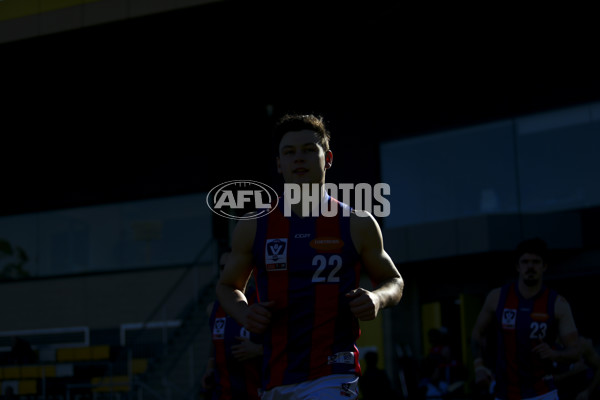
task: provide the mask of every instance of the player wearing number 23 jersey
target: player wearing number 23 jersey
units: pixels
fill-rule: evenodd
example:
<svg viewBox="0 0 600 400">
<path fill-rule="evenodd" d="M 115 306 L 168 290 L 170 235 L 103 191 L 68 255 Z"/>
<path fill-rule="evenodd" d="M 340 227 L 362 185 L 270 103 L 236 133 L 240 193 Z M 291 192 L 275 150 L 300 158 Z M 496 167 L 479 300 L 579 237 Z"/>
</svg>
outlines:
<svg viewBox="0 0 600 400">
<path fill-rule="evenodd" d="M 471 342 L 474 359 L 475 385 L 478 390 L 488 393 L 495 378 L 495 394 L 497 399 L 506 400 L 558 400 L 558 394 L 552 378 L 553 363 L 577 360 L 579 356 L 577 341 L 578 333 L 570 307 L 567 301 L 553 290 L 547 288 L 543 281 L 543 276 L 548 267 L 548 252 L 546 242 L 539 238 L 523 240 L 515 249 L 515 266 L 519 278 L 514 282 L 494 289 L 489 292 L 473 328 Z M 486 356 L 490 329 L 494 329 L 497 352 L 495 359 L 496 369 L 492 372 L 485 364 L 490 361 Z M 559 351 L 556 347 L 557 340 L 564 346 Z"/>
<path fill-rule="evenodd" d="M 283 201 L 279 202 L 278 208 L 266 217 L 258 220 L 254 248 L 254 258 L 258 266 L 257 273 L 258 290 L 261 301 L 273 301 L 277 305 L 272 311 L 272 329 L 266 332 L 264 340 L 264 385 L 267 390 L 275 386 L 291 384 L 334 374 L 360 374 L 357 349 L 355 343 L 360 333 L 358 321 L 350 310 L 349 301 L 345 294 L 358 287 L 360 276 L 360 261 L 350 236 L 350 215 L 341 211 L 350 207 L 329 197 L 330 206 L 339 207 L 336 217 L 301 217 L 294 215 L 287 218 L 283 216 Z"/>
<path fill-rule="evenodd" d="M 500 328 L 497 333 L 497 359 L 496 378 L 498 391 L 498 397 L 506 399 L 515 398 L 530 398 L 538 396 L 556 389 L 552 377 L 552 362 L 548 360 L 543 360 L 531 350 L 543 341 L 553 347 L 558 337 L 558 327 L 555 315 L 555 305 L 558 293 L 544 286 L 540 292 L 532 298 L 526 299 L 521 296 L 516 288 L 516 282 L 502 287 L 496 314 L 497 323 Z"/>
</svg>

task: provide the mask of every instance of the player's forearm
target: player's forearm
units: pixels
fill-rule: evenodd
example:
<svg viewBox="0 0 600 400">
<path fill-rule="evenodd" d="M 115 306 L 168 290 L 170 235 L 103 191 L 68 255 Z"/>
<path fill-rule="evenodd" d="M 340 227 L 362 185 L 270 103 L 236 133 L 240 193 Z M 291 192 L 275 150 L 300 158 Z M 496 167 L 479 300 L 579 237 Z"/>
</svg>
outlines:
<svg viewBox="0 0 600 400">
<path fill-rule="evenodd" d="M 580 357 L 580 353 L 578 347 L 570 347 L 563 350 L 555 351 L 554 357 L 552 357 L 552 361 L 559 363 L 568 363 L 577 361 Z"/>
<path fill-rule="evenodd" d="M 232 317 L 239 323 L 243 325 L 245 322 L 245 317 L 248 307 L 248 302 L 246 297 L 242 291 L 227 285 L 219 282 L 216 287 L 216 294 L 219 301 L 226 313 Z"/>
<path fill-rule="evenodd" d="M 474 327 L 471 333 L 470 348 L 474 363 L 475 367 L 480 366 L 484 366 L 483 360 L 486 347 L 485 333 L 487 329 L 484 322 L 482 326 L 482 319 L 479 318 Z"/>
<path fill-rule="evenodd" d="M 386 280 L 381 283 L 373 292 L 377 294 L 380 300 L 380 307 L 381 309 L 394 306 L 399 303 L 402 297 L 404 285 L 404 280 L 400 277 L 394 277 Z"/>
<path fill-rule="evenodd" d="M 207 359 L 206 371 L 209 372 L 214 371 L 215 367 L 215 361 L 213 357 L 211 357 Z"/>
<path fill-rule="evenodd" d="M 599 387 L 600 383 L 600 373 L 597 369 L 593 379 L 590 383 L 585 389 L 589 396 Z"/>
<path fill-rule="evenodd" d="M 475 335 L 472 335 L 470 349 L 471 347 L 471 353 L 474 360 L 481 360 L 483 359 L 483 355 L 482 344 L 481 344 L 479 336 Z"/>
</svg>

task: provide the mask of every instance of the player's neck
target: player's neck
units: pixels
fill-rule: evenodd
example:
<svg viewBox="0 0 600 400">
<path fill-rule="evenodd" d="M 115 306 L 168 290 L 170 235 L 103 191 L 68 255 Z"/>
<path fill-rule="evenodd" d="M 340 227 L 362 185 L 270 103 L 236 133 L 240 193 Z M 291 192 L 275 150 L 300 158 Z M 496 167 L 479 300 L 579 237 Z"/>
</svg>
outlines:
<svg viewBox="0 0 600 400">
<path fill-rule="evenodd" d="M 325 189 L 324 183 L 318 183 L 318 194 L 313 195 L 312 187 L 308 187 L 308 192 L 304 193 L 303 189 L 300 189 L 300 199 L 303 199 L 299 202 L 291 202 L 291 210 L 296 216 L 301 217 L 307 217 L 315 215 L 319 215 L 319 208 L 322 202 L 326 201 L 327 195 Z M 308 202 L 309 198 L 312 202 L 306 206 L 303 206 L 304 202 Z M 309 206 L 316 207 L 313 211 Z M 314 199 L 316 199 L 316 202 L 312 201 Z"/>
<path fill-rule="evenodd" d="M 532 286 L 525 284 L 522 280 L 518 280 L 518 288 L 519 292 L 523 298 L 527 299 L 531 298 L 535 296 L 541 291 L 543 284 L 544 283 L 540 280 Z"/>
</svg>

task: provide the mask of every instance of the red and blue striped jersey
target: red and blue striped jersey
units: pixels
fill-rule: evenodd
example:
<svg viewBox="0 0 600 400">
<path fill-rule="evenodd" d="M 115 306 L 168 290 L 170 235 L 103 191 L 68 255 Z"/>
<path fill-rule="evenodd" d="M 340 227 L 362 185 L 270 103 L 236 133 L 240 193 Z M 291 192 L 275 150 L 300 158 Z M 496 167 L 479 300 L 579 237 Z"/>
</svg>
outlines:
<svg viewBox="0 0 600 400">
<path fill-rule="evenodd" d="M 502 287 L 496 314 L 496 319 L 498 326 L 496 380 L 496 396 L 501 399 L 521 399 L 539 396 L 556 389 L 552 377 L 552 362 L 542 360 L 531 350 L 544 341 L 553 347 L 558 336 L 558 325 L 555 315 L 555 303 L 558 295 L 555 291 L 545 287 L 535 296 L 529 299 L 522 298 L 515 282 Z"/>
<path fill-rule="evenodd" d="M 212 400 L 258 400 L 261 382 L 260 373 L 262 361 L 260 357 L 244 362 L 237 361 L 232 353 L 231 347 L 240 342 L 236 337 L 246 337 L 258 344 L 261 339 L 250 333 L 233 318 L 227 314 L 216 300 L 209 320 L 212 337 L 215 365 L 215 382 L 216 388 L 213 393 Z"/>
<path fill-rule="evenodd" d="M 330 206 L 339 208 L 336 217 L 300 217 L 294 214 L 288 217 L 283 214 L 283 200 L 271 214 L 257 220 L 257 228 L 254 246 L 254 258 L 257 268 L 257 287 L 261 302 L 274 301 L 270 329 L 264 334 L 263 385 L 265 390 L 281 385 L 293 384 L 333 374 L 360 374 L 356 341 L 361 334 L 357 318 L 352 314 L 345 294 L 358 287 L 360 278 L 360 262 L 350 234 L 350 207 L 330 197 Z"/>
</svg>

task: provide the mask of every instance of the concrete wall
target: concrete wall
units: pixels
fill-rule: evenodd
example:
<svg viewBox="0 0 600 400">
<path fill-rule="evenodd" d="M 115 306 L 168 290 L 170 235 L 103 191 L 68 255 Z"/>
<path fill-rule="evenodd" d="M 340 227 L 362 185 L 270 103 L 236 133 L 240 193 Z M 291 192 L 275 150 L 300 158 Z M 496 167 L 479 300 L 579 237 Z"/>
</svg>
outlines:
<svg viewBox="0 0 600 400">
<path fill-rule="evenodd" d="M 92 329 L 102 329 L 118 327 L 122 323 L 144 322 L 161 302 L 186 271 L 185 266 L 175 268 L 153 269 L 138 271 L 75 276 L 59 278 L 5 282 L 0 285 L 0 332 L 36 329 L 57 328 L 75 326 L 86 326 Z M 155 320 L 177 319 L 184 308 L 195 296 L 200 288 L 211 280 L 214 272 L 210 266 L 200 266 L 191 270 L 178 285 L 174 295 L 170 297 L 165 308 L 159 312 Z"/>
</svg>

